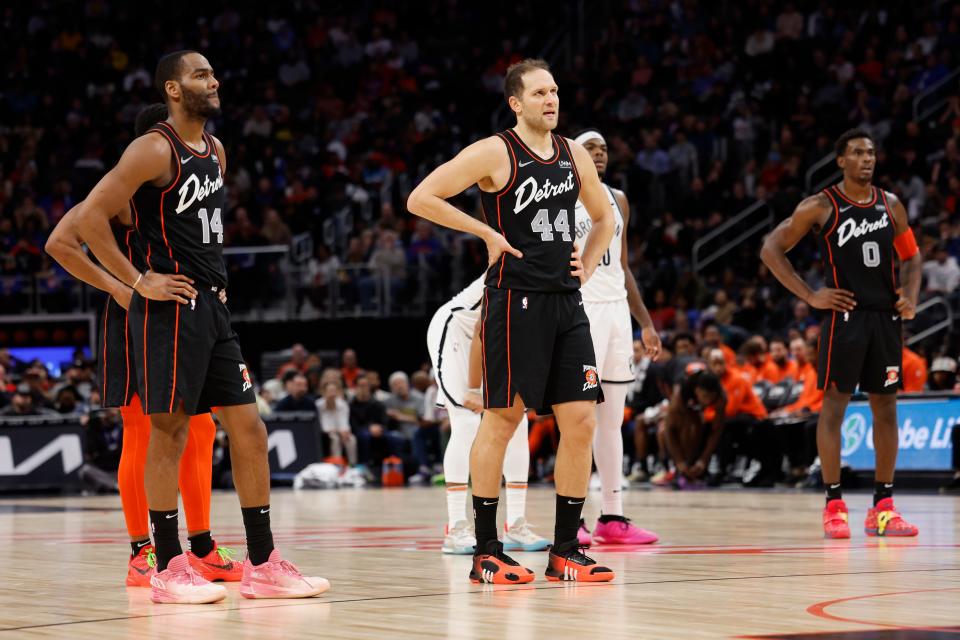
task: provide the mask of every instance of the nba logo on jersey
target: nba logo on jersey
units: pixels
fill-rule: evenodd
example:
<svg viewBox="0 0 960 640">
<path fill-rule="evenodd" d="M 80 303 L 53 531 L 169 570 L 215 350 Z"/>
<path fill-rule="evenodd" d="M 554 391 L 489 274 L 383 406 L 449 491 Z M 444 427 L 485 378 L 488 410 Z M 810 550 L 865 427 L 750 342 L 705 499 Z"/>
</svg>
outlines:
<svg viewBox="0 0 960 640">
<path fill-rule="evenodd" d="M 572 167 L 572 165 L 569 161 L 565 160 L 560 160 L 559 163 L 559 167 L 562 169 L 568 169 Z"/>
<path fill-rule="evenodd" d="M 526 296 L 522 298 L 522 307 L 525 311 L 528 307 L 528 299 Z"/>
<path fill-rule="evenodd" d="M 239 367 L 243 380 L 243 384 L 242 391 L 246 391 L 252 388 L 252 382 L 248 371 L 246 365 L 241 363 Z"/>
<path fill-rule="evenodd" d="M 598 374 L 596 366 L 587 365 L 583 365 L 585 381 L 583 388 L 583 391 L 597 387 L 598 383 Z"/>
<path fill-rule="evenodd" d="M 899 366 L 888 366 L 886 369 L 886 380 L 883 386 L 887 387 L 899 383 Z"/>
</svg>

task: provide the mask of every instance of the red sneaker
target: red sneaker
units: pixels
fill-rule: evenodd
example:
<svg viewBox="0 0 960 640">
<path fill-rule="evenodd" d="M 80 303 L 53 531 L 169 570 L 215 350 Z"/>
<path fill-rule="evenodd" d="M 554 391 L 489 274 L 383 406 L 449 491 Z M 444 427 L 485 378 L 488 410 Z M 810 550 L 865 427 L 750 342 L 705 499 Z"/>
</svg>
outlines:
<svg viewBox="0 0 960 640">
<path fill-rule="evenodd" d="M 918 535 L 918 528 L 904 520 L 895 508 L 892 497 L 882 499 L 876 506 L 868 510 L 864 526 L 865 532 L 868 536 L 891 537 L 910 537 Z"/>
<path fill-rule="evenodd" d="M 611 569 L 597 564 L 594 560 L 583 553 L 583 547 L 575 540 L 551 548 L 549 555 L 548 564 L 545 574 L 548 581 L 606 582 L 613 580 L 615 575 Z"/>
<path fill-rule="evenodd" d="M 479 548 L 473 557 L 472 568 L 469 575 L 470 581 L 474 583 L 505 584 L 522 584 L 532 582 L 535 577 L 533 571 L 522 566 L 503 552 L 503 543 L 497 540 L 492 540 L 486 543 L 485 553 L 481 553 Z"/>
<path fill-rule="evenodd" d="M 208 581 L 240 582 L 243 575 L 243 564 L 234 560 L 236 553 L 233 549 L 226 547 L 221 547 L 214 542 L 214 549 L 202 559 L 188 550 L 187 555 L 191 565 L 198 574 Z"/>
<path fill-rule="evenodd" d="M 151 578 L 155 575 L 156 559 L 154 547 L 151 543 L 141 548 L 138 554 L 130 557 L 126 579 L 126 585 L 133 587 L 151 587 Z"/>
<path fill-rule="evenodd" d="M 842 499 L 829 500 L 823 511 L 823 519 L 824 537 L 832 539 L 849 539 L 851 535 L 848 521 L 849 517 L 847 507 L 845 503 Z"/>
</svg>

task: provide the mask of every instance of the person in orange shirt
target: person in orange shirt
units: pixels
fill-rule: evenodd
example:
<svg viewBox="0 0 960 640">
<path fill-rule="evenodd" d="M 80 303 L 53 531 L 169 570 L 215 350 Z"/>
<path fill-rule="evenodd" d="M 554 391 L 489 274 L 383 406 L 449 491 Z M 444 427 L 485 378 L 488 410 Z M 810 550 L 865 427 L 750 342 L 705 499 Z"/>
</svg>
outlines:
<svg viewBox="0 0 960 640">
<path fill-rule="evenodd" d="M 711 320 L 704 321 L 702 332 L 702 345 L 717 349 L 722 351 L 728 367 L 736 367 L 736 354 L 734 350 L 724 343 L 723 337 L 715 321 Z"/>
<path fill-rule="evenodd" d="M 803 413 L 819 413 L 823 400 L 823 391 L 817 389 L 817 371 L 815 365 L 818 355 L 816 342 L 808 343 L 798 337 L 791 342 L 790 349 L 798 368 L 797 382 L 803 385 L 800 396 L 795 402 L 776 411 L 773 417 L 778 417 Z"/>
<path fill-rule="evenodd" d="M 815 340 L 807 342 L 796 338 L 791 344 L 791 351 L 799 367 L 799 381 L 803 386 L 799 398 L 793 403 L 777 410 L 771 417 L 784 420 L 778 427 L 782 435 L 780 442 L 782 450 L 790 462 L 792 480 L 799 481 L 807 476 L 809 466 L 816 455 L 816 427 L 817 419 L 823 403 L 824 391 L 817 388 L 817 380 L 818 344 Z"/>
<path fill-rule="evenodd" d="M 926 359 L 904 346 L 902 353 L 903 386 L 901 391 L 907 393 L 919 392 L 923 391 L 926 384 L 928 375 Z"/>
<path fill-rule="evenodd" d="M 788 358 L 789 353 L 787 347 L 786 341 L 781 338 L 775 338 L 770 341 L 770 357 L 762 367 L 759 372 L 759 378 L 767 381 L 773 384 L 778 384 L 788 377 L 798 381 L 798 374 L 799 372 L 797 362 Z"/>
<path fill-rule="evenodd" d="M 349 348 L 343 351 L 341 373 L 345 383 L 349 389 L 355 389 L 357 378 L 362 371 L 358 366 L 358 361 L 356 351 Z"/>
<path fill-rule="evenodd" d="M 766 340 L 761 336 L 757 335 L 752 337 L 742 345 L 741 350 L 744 360 L 744 364 L 738 368 L 740 373 L 750 384 L 756 383 L 760 378 L 760 372 L 768 359 Z"/>
</svg>

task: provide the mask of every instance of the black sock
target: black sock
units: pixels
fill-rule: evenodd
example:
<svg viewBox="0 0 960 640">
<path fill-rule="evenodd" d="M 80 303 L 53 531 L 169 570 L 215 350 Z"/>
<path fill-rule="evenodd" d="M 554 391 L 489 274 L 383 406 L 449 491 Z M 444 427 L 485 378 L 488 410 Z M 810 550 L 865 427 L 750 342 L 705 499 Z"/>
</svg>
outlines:
<svg viewBox="0 0 960 640">
<path fill-rule="evenodd" d="M 149 517 L 152 529 L 157 562 L 156 569 L 158 573 L 166 569 L 168 564 L 171 559 L 183 553 L 178 534 L 178 510 L 164 511 L 149 510 Z"/>
<path fill-rule="evenodd" d="M 614 521 L 626 522 L 625 516 L 621 515 L 602 515 L 598 518 L 600 522 L 605 524 L 609 522 Z"/>
<path fill-rule="evenodd" d="M 496 519 L 499 500 L 499 496 L 491 498 L 480 497 L 474 494 L 472 500 L 475 523 L 475 531 L 477 542 L 476 549 L 476 553 L 481 554 L 486 553 L 487 547 L 487 543 L 498 539 Z"/>
<path fill-rule="evenodd" d="M 882 500 L 886 498 L 892 498 L 893 494 L 893 483 L 875 482 L 873 501 L 873 505 L 875 506 Z"/>
<path fill-rule="evenodd" d="M 583 505 L 585 501 L 585 497 L 570 497 L 557 494 L 556 499 L 556 510 L 554 546 L 558 546 L 565 542 L 569 542 L 576 539 Z"/>
<path fill-rule="evenodd" d="M 838 483 L 834 484 L 826 484 L 826 502 L 836 499 L 842 499 L 841 484 Z"/>
<path fill-rule="evenodd" d="M 137 556 L 142 548 L 147 546 L 151 544 L 151 540 L 148 538 L 144 540 L 135 541 L 131 541 L 132 556 Z"/>
<path fill-rule="evenodd" d="M 190 546 L 190 551 L 195 555 L 202 558 L 208 555 L 214 548 L 214 543 L 210 531 L 206 531 L 193 536 L 189 536 L 188 539 Z"/>
<path fill-rule="evenodd" d="M 269 516 L 270 506 L 266 505 L 258 507 L 241 508 L 246 535 L 248 557 L 253 565 L 259 565 L 267 561 L 274 548 Z"/>
</svg>

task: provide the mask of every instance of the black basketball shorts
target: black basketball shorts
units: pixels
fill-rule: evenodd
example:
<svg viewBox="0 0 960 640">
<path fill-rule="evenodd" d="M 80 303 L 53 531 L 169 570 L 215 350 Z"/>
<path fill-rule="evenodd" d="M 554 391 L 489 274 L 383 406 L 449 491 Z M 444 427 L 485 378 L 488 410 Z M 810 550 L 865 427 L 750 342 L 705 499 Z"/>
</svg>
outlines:
<svg viewBox="0 0 960 640">
<path fill-rule="evenodd" d="M 824 390 L 831 386 L 844 393 L 852 393 L 858 387 L 865 393 L 895 394 L 902 385 L 902 321 L 895 312 L 868 311 L 855 310 L 850 312 L 833 312 L 825 318 L 821 328 L 818 369 L 818 388 Z"/>
<path fill-rule="evenodd" d="M 182 403 L 187 415 L 207 413 L 214 407 L 255 403 L 251 378 L 241 353 L 238 337 L 231 327 L 229 310 L 219 300 L 215 290 L 197 285 L 198 298 L 188 304 L 144 299 L 134 291 L 129 314 L 138 383 L 145 414 L 174 413 Z"/>
<path fill-rule="evenodd" d="M 99 334 L 98 352 L 94 355 L 98 362 L 98 372 L 101 396 L 101 407 L 119 407 L 129 405 L 133 396 L 137 391 L 137 381 L 133 353 L 133 344 L 129 329 L 127 312 L 112 297 L 108 297 L 103 309 L 99 323 Z"/>
<path fill-rule="evenodd" d="M 525 405 L 543 415 L 552 413 L 551 407 L 556 404 L 581 400 L 596 401 L 600 398 L 599 379 L 589 323 L 579 291 L 552 293 L 544 293 L 486 287 L 481 314 L 482 327 L 484 407 L 489 408 L 511 407 L 517 393 Z"/>
</svg>

